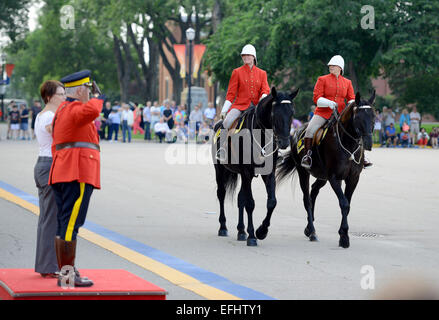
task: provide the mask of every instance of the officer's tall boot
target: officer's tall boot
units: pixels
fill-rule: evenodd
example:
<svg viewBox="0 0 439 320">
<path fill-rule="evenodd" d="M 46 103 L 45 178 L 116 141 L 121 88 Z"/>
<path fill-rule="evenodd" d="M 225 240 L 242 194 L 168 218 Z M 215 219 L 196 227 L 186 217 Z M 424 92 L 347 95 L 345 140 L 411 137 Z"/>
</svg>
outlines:
<svg viewBox="0 0 439 320">
<path fill-rule="evenodd" d="M 304 140 L 305 155 L 304 156 L 302 159 L 301 164 L 301 166 L 308 170 L 311 168 L 312 164 L 312 144 L 313 138 L 309 138 L 305 137 Z"/>
<path fill-rule="evenodd" d="M 69 283 L 70 279 L 70 272 L 74 272 L 74 287 L 88 287 L 93 285 L 93 281 L 92 281 L 86 277 L 81 277 L 79 273 L 75 267 L 76 245 L 77 241 L 66 241 L 56 236 L 55 241 L 55 246 L 60 275 L 58 279 L 58 286 L 62 286 L 62 279 L 66 277 L 66 285 L 72 285 Z M 71 266 L 71 270 L 61 270 L 65 266 Z"/>
</svg>

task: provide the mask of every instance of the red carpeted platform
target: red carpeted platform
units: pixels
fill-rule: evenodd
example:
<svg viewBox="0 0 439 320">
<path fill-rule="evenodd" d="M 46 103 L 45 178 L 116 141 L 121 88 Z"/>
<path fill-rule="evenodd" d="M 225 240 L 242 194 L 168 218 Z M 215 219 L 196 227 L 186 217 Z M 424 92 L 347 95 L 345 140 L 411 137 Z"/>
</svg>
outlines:
<svg viewBox="0 0 439 320">
<path fill-rule="evenodd" d="M 86 288 L 62 288 L 57 285 L 57 279 L 51 278 L 43 278 L 32 269 L 0 269 L 0 299 L 7 300 L 165 300 L 167 292 L 163 289 L 125 270 L 80 269 L 81 276 L 85 276 L 94 281 L 94 286 Z"/>
</svg>

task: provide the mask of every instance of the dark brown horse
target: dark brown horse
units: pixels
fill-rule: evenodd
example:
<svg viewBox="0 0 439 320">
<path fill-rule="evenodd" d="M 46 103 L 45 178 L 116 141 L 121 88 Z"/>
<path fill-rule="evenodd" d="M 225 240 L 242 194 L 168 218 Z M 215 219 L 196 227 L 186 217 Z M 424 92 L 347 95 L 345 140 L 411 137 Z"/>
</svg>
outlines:
<svg viewBox="0 0 439 320">
<path fill-rule="evenodd" d="M 294 111 L 293 99 L 297 96 L 298 90 L 290 94 L 281 93 L 272 88 L 271 93 L 259 102 L 258 107 L 251 107 L 243 116 L 243 120 L 239 126 L 240 130 L 239 134 L 236 133 L 230 137 L 225 129 L 222 128 L 220 137 L 212 142 L 212 153 L 216 175 L 217 189 L 217 194 L 220 204 L 220 214 L 219 218 L 220 228 L 218 232 L 218 236 L 228 236 L 227 230 L 224 203 L 227 192 L 233 192 L 237 186 L 238 176 L 241 176 L 241 188 L 238 195 L 239 222 L 237 227 L 238 231 L 238 241 L 247 241 L 247 246 L 257 246 L 256 237 L 261 240 L 267 235 L 271 217 L 277 203 L 275 192 L 276 187 L 275 173 L 278 156 L 277 149 L 284 149 L 289 146 L 290 128 Z M 267 190 L 267 214 L 262 224 L 255 233 L 253 225 L 253 212 L 255 205 L 252 193 L 252 180 L 256 175 L 261 175 Z M 218 162 L 215 156 L 221 144 L 220 139 L 227 139 L 228 143 L 224 149 L 228 150 L 226 160 Z M 247 236 L 244 223 L 244 209 L 247 213 L 248 221 Z M 215 125 L 215 133 L 221 127 L 221 121 Z"/>
<path fill-rule="evenodd" d="M 300 147 L 302 136 L 306 126 L 297 131 L 291 142 L 291 149 L 280 164 L 278 165 L 277 180 L 280 181 L 296 171 L 299 175 L 300 183 L 303 194 L 303 201 L 307 214 L 308 223 L 305 229 L 305 235 L 312 241 L 317 241 L 317 236 L 314 226 L 314 214 L 315 202 L 319 191 L 328 181 L 338 198 L 342 216 L 339 232 L 340 237 L 339 246 L 347 249 L 350 245 L 348 233 L 348 216 L 350 209 L 351 198 L 359 181 L 360 174 L 363 168 L 364 158 L 364 149 L 372 150 L 372 136 L 374 120 L 374 110 L 372 106 L 375 99 L 375 91 L 367 102 L 362 100 L 357 92 L 355 101 L 348 105 L 338 117 L 336 113 L 333 125 L 329 127 L 327 132 L 320 145 L 313 147 L 312 158 L 312 166 L 309 171 L 301 166 L 301 160 L 305 152 Z M 309 190 L 309 182 L 310 174 L 317 178 L 311 188 L 311 194 Z M 341 181 L 345 181 L 346 186 L 343 193 Z"/>
</svg>

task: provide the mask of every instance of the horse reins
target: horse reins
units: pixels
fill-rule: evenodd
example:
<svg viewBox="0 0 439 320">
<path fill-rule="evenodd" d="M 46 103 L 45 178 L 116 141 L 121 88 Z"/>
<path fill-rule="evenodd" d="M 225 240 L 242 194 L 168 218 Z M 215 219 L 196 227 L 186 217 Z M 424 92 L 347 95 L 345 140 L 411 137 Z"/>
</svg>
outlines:
<svg viewBox="0 0 439 320">
<path fill-rule="evenodd" d="M 355 138 L 350 134 L 349 134 L 342 124 L 341 127 L 346 135 L 356 142 L 359 146 L 352 152 L 350 151 L 342 144 L 339 132 L 339 127 L 341 115 L 340 116 L 340 117 L 335 116 L 336 120 L 336 129 L 338 141 L 343 150 L 344 150 L 350 155 L 349 160 L 353 160 L 356 164 L 360 164 L 361 158 L 361 154 L 358 162 L 355 158 L 355 154 L 361 149 L 363 145 L 361 137 L 359 138 Z M 356 107 L 360 109 L 372 108 L 369 106 L 364 106 Z M 342 115 L 346 109 L 348 108 L 344 109 Z M 354 116 L 355 118 L 355 113 Z"/>
<path fill-rule="evenodd" d="M 272 128 L 273 132 L 273 133 L 269 142 L 263 147 L 262 147 L 254 136 L 253 129 L 257 129 L 255 128 L 254 127 L 254 121 L 256 114 L 256 109 L 254 113 L 253 113 L 251 129 L 252 127 L 252 137 L 253 139 L 261 150 L 261 154 L 265 157 L 269 157 L 278 151 L 278 146 L 276 142 L 276 147 L 272 152 L 267 155 L 265 150 L 268 146 L 274 142 L 273 139 L 274 136 L 278 137 L 275 133 L 275 132 L 274 111 L 272 107 L 271 115 Z M 256 121 L 257 125 L 261 127 L 264 131 L 270 129 L 266 128 L 256 117 Z M 291 104 L 291 100 L 282 100 L 281 103 L 287 103 Z M 274 108 L 276 101 L 271 104 Z"/>
</svg>

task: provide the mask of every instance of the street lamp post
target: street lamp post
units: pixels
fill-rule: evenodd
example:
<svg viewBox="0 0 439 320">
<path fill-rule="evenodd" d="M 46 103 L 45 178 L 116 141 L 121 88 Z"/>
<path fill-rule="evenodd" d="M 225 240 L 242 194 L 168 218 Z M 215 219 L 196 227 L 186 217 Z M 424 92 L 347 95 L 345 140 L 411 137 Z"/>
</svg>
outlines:
<svg viewBox="0 0 439 320">
<path fill-rule="evenodd" d="M 189 41 L 189 60 L 188 79 L 187 78 L 188 86 L 188 95 L 187 99 L 188 109 L 188 115 L 190 115 L 191 109 L 191 89 L 192 69 L 192 55 L 193 41 L 195 37 L 195 30 L 192 28 L 188 28 L 186 31 L 186 37 Z"/>
</svg>

